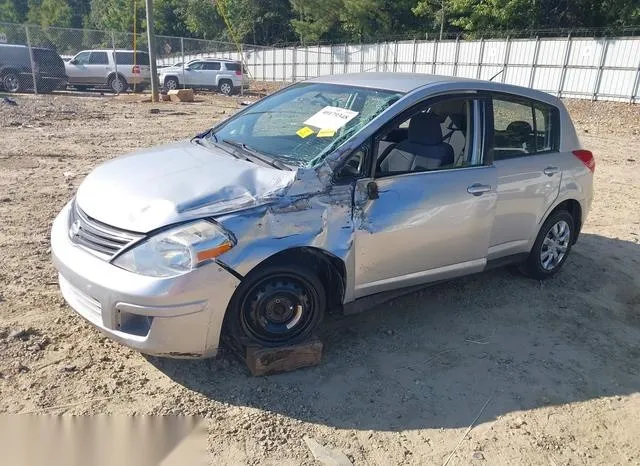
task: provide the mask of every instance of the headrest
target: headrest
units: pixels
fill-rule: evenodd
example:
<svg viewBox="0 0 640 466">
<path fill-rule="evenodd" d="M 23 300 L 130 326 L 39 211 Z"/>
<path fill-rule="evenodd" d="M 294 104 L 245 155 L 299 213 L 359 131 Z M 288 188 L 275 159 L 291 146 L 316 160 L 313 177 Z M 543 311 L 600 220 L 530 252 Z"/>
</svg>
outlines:
<svg viewBox="0 0 640 466">
<path fill-rule="evenodd" d="M 531 126 L 528 122 L 522 121 L 514 121 L 507 126 L 506 131 L 509 133 L 520 135 L 527 135 L 527 136 L 531 134 L 533 130 Z"/>
<path fill-rule="evenodd" d="M 410 121 L 409 128 L 408 139 L 409 141 L 424 145 L 434 145 L 442 143 L 442 131 L 439 117 L 433 113 L 420 113 L 413 116 Z"/>
<path fill-rule="evenodd" d="M 455 127 L 456 128 L 463 132 L 466 132 L 467 119 L 465 114 L 451 114 L 450 113 L 449 118 Z"/>
</svg>

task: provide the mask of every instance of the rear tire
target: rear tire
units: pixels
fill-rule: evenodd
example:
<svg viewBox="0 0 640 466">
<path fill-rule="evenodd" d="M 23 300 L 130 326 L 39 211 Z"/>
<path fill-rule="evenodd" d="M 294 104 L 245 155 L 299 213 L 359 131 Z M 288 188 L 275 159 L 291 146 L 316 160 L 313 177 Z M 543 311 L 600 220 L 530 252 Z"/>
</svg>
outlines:
<svg viewBox="0 0 640 466">
<path fill-rule="evenodd" d="M 226 317 L 226 327 L 231 337 L 237 342 L 243 345 L 257 345 L 265 347 L 277 347 L 299 343 L 311 337 L 322 321 L 326 308 L 326 292 L 321 281 L 315 273 L 297 265 L 276 265 L 265 267 L 249 274 L 240 284 L 229 305 Z"/>
<path fill-rule="evenodd" d="M 546 279 L 556 274 L 565 263 L 570 253 L 575 233 L 575 221 L 570 213 L 564 210 L 559 210 L 551 215 L 544 223 L 539 232 L 533 247 L 526 261 L 521 267 L 521 271 L 528 276 L 540 280 Z"/>
<path fill-rule="evenodd" d="M 234 90 L 232 81 L 225 79 L 224 79 L 219 82 L 218 89 L 221 93 L 228 96 L 232 95 L 233 91 Z"/>
<path fill-rule="evenodd" d="M 16 93 L 22 91 L 22 85 L 20 81 L 20 78 L 18 74 L 14 72 L 7 72 L 2 78 L 2 85 L 5 90 L 10 93 Z"/>
<path fill-rule="evenodd" d="M 128 87 L 126 80 L 123 76 L 119 75 L 114 75 L 109 78 L 108 87 L 115 93 L 122 93 L 126 91 Z"/>
</svg>

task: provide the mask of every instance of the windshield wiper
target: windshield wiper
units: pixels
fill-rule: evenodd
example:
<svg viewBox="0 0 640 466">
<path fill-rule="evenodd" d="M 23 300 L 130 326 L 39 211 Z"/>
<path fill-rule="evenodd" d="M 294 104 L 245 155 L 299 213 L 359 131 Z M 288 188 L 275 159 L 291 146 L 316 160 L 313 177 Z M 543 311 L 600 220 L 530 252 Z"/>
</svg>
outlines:
<svg viewBox="0 0 640 466">
<path fill-rule="evenodd" d="M 276 160 L 267 157 L 262 154 L 254 149 L 248 146 L 244 143 L 230 139 L 224 139 L 221 141 L 232 146 L 238 148 L 251 155 L 255 158 L 273 167 L 283 170 L 291 170 L 288 166 Z"/>
<path fill-rule="evenodd" d="M 210 135 L 211 135 L 215 142 L 217 143 L 218 141 L 218 139 L 214 132 L 211 130 L 214 128 L 210 128 L 210 129 L 198 134 L 193 138 L 196 139 L 203 139 Z"/>
<path fill-rule="evenodd" d="M 218 139 L 211 129 L 195 136 L 191 141 L 196 144 L 209 148 L 213 145 L 219 148 L 225 153 L 230 155 L 236 159 L 244 160 L 254 162 L 245 156 L 241 157 L 236 151 L 230 150 L 219 143 Z M 207 140 L 207 134 L 211 134 L 213 141 Z"/>
</svg>

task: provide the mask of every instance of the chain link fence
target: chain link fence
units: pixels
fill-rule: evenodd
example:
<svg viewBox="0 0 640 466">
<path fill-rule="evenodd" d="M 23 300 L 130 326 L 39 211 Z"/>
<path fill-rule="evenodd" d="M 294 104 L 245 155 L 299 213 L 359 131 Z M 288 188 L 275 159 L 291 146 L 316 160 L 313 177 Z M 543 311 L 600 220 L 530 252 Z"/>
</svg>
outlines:
<svg viewBox="0 0 640 466">
<path fill-rule="evenodd" d="M 268 47 L 189 38 L 155 36 L 159 85 L 167 88 L 186 87 L 242 91 L 253 81 L 291 82 L 322 75 L 372 71 L 429 73 L 480 79 L 494 79 L 500 82 L 534 88 L 563 97 L 640 102 L 640 37 L 585 37 L 568 34 L 563 37 L 529 36 L 525 30 L 519 37 L 466 39 L 459 35 L 447 39 L 411 40 L 367 44 L 287 45 Z M 0 22 L 0 41 L 11 45 L 0 45 L 9 49 L 13 67 L 0 62 L 0 87 L 12 92 L 23 91 L 47 92 L 68 87 L 74 89 L 101 88 L 115 93 L 143 90 L 150 86 L 151 78 L 146 35 L 84 29 L 44 28 Z M 214 64 L 206 58 L 216 58 Z"/>
<path fill-rule="evenodd" d="M 26 92 L 45 93 L 67 88 L 76 90 L 99 89 L 117 93 L 129 91 L 142 91 L 151 86 L 151 78 L 147 35 L 141 34 L 85 29 L 49 28 L 0 22 L 0 90 L 11 92 Z M 174 37 L 156 36 L 157 49 L 156 54 L 159 71 L 173 64 L 186 65 L 191 60 L 211 57 L 239 59 L 241 55 L 234 44 L 212 41 Z M 181 79 L 182 88 L 190 83 Z M 247 70 L 239 67 L 241 73 Z"/>
</svg>

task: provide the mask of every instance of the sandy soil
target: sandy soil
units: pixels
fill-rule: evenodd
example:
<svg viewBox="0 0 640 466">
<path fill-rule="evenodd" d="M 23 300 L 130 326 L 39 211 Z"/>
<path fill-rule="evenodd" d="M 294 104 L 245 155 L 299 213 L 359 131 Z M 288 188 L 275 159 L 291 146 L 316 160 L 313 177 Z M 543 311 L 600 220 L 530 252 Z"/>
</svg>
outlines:
<svg viewBox="0 0 640 466">
<path fill-rule="evenodd" d="M 449 464 L 640 464 L 640 116 L 640 106 L 606 103 L 568 102 L 585 146 L 597 153 L 596 199 L 582 236 L 561 274 L 541 284 L 503 269 L 431 287 L 359 315 L 328 319 L 321 334 L 327 348 L 321 366 L 267 378 L 250 378 L 245 367 L 227 354 L 206 362 L 151 359 L 109 341 L 72 312 L 61 299 L 50 258 L 49 235 L 51 221 L 90 169 L 100 162 L 137 148 L 184 138 L 237 110 L 239 98 L 201 96 L 191 105 L 140 103 L 140 96 L 82 96 L 17 96 L 18 108 L 0 104 L 0 413 L 199 414 L 208 418 L 211 456 L 214 464 L 316 464 L 303 438 L 306 434 L 330 448 L 343 452 L 357 465 L 443 464 L 483 407 L 477 423 L 456 450 Z"/>
</svg>

